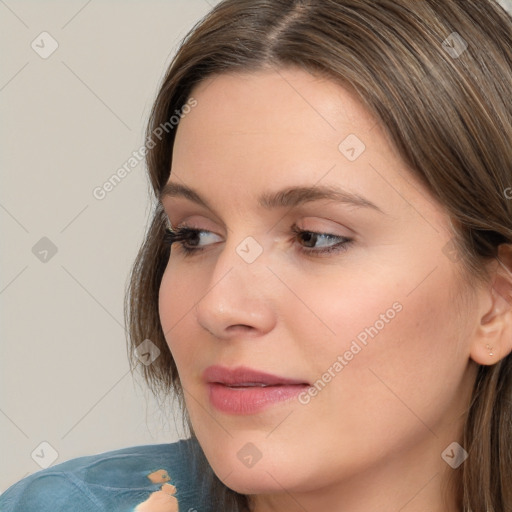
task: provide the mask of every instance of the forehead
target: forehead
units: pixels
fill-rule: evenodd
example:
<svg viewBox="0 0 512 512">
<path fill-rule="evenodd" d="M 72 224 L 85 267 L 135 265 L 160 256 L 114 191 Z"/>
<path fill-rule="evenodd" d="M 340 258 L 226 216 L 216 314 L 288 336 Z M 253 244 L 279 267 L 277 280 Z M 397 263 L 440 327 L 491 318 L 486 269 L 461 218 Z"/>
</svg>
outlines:
<svg viewBox="0 0 512 512">
<path fill-rule="evenodd" d="M 382 127 L 364 107 L 354 92 L 324 77 L 314 76 L 304 71 L 293 68 L 289 69 L 259 71 L 250 73 L 218 75 L 201 82 L 190 94 L 198 103 L 181 121 L 177 129 L 170 181 L 182 183 L 200 191 L 203 197 L 215 197 L 221 204 L 236 204 L 233 210 L 241 208 L 264 192 L 298 185 L 303 186 L 321 185 L 342 187 L 349 192 L 362 195 L 393 215 L 412 209 L 422 209 L 428 197 L 422 185 L 416 180 L 398 154 Z"/>
<path fill-rule="evenodd" d="M 317 77 L 299 69 L 285 69 L 276 71 L 268 70 L 242 74 L 225 74 L 212 77 L 199 84 L 190 94 L 198 103 L 181 121 L 178 127 L 173 154 L 173 171 L 208 172 L 220 177 L 224 171 L 233 177 L 234 169 L 238 178 L 245 177 L 244 170 L 256 181 L 259 175 L 265 181 L 269 172 L 275 180 L 292 176 L 301 179 L 303 173 L 315 178 L 314 168 L 323 174 L 334 165 L 356 168 L 357 162 L 350 162 L 340 151 L 339 144 L 348 138 L 358 144 L 357 151 L 371 147 L 382 152 L 385 148 L 380 139 L 379 129 L 373 117 L 362 107 L 353 94 L 332 81 Z"/>
<path fill-rule="evenodd" d="M 189 124 L 208 118 L 216 123 L 216 131 L 221 133 L 244 128 L 240 134 L 257 135 L 286 131 L 290 133 L 310 132 L 314 130 L 317 135 L 331 134 L 345 128 L 346 123 L 357 123 L 360 130 L 368 130 L 375 126 L 375 119 L 360 103 L 355 93 L 327 78 L 313 75 L 296 67 L 277 70 L 264 70 L 248 73 L 232 73 L 216 75 L 203 81 L 191 92 L 191 96 L 197 99 L 198 105 L 183 124 Z"/>
</svg>

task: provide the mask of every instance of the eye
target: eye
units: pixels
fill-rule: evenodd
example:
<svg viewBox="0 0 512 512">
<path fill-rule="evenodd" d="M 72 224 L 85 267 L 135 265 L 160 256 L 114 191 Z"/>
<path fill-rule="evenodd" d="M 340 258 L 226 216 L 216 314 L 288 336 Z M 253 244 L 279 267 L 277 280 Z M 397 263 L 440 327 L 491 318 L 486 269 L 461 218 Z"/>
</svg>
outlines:
<svg viewBox="0 0 512 512">
<path fill-rule="evenodd" d="M 310 255 L 323 255 L 333 253 L 337 253 L 341 251 L 346 250 L 353 241 L 354 240 L 343 236 L 327 233 L 317 232 L 299 229 L 301 228 L 295 225 L 291 228 L 293 233 L 307 245 L 302 247 L 299 250 L 303 253 Z M 315 246 L 319 240 L 323 243 L 323 247 L 318 249 L 310 248 Z M 333 244 L 325 246 L 325 242 L 336 242 Z"/>
<path fill-rule="evenodd" d="M 200 241 L 216 235 L 210 231 L 191 228 L 185 226 L 173 230 L 169 228 L 166 228 L 164 238 L 164 244 L 170 246 L 175 243 L 179 243 L 182 249 L 186 255 L 199 252 L 205 249 L 204 247 L 199 245 Z"/>
<path fill-rule="evenodd" d="M 294 225 L 290 230 L 300 242 L 298 251 L 308 255 L 317 256 L 333 253 L 337 253 L 347 249 L 354 240 L 340 235 L 303 230 Z M 196 254 L 203 251 L 210 244 L 200 245 L 201 239 L 206 239 L 217 236 L 213 233 L 209 231 L 184 226 L 174 230 L 167 228 L 164 238 L 165 245 L 170 246 L 175 243 L 179 243 L 181 249 L 186 256 Z M 320 248 L 315 247 L 319 242 L 322 244 Z"/>
</svg>

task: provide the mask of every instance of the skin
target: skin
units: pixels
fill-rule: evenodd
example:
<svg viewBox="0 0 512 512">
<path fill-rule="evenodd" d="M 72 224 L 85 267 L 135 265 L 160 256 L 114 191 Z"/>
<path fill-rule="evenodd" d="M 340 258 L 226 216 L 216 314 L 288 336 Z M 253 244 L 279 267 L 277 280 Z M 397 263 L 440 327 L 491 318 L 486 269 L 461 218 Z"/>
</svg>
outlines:
<svg viewBox="0 0 512 512">
<path fill-rule="evenodd" d="M 163 484 L 160 491 L 153 492 L 147 500 L 140 504 L 135 508 L 134 512 L 179 512 L 179 505 L 177 500 L 174 496 L 176 489 L 172 484 Z"/>
<path fill-rule="evenodd" d="M 192 93 L 199 104 L 181 120 L 177 133 L 169 182 L 191 186 L 212 205 L 212 211 L 184 198 L 163 197 L 163 205 L 173 228 L 185 225 L 210 231 L 199 240 L 204 252 L 186 257 L 178 244 L 173 246 L 160 288 L 160 318 L 185 391 L 186 405 L 194 431 L 215 473 L 227 486 L 250 496 L 257 512 L 278 511 L 423 512 L 457 511 L 454 494 L 446 485 L 455 472 L 440 455 L 454 441 L 460 442 L 464 418 L 478 364 L 493 364 L 511 351 L 510 304 L 502 298 L 510 292 L 510 277 L 505 273 L 499 278 L 500 294 L 493 293 L 492 282 L 469 288 L 458 261 L 443 250 L 453 237 L 449 216 L 413 176 L 381 128 L 350 91 L 333 82 L 293 68 L 216 76 L 199 84 Z M 296 399 L 278 404 L 258 414 L 236 416 L 220 412 L 211 405 L 201 374 L 212 363 L 233 367 L 241 365 L 314 384 L 349 349 L 354 339 L 398 302 L 402 309 L 305 405 Z M 299 185 L 334 185 L 367 198 L 382 210 L 319 200 L 296 208 L 262 209 L 256 202 L 261 193 Z M 305 242 L 290 230 L 294 223 L 306 230 L 354 238 L 345 251 L 317 256 L 300 253 Z M 337 147 L 350 134 L 355 134 L 367 148 L 354 162 L 349 160 Z M 250 235 L 263 251 L 250 265 L 235 250 Z M 255 465 L 246 468 L 236 453 L 249 442 L 263 455 Z M 319 239 L 314 249 L 336 244 L 337 240 Z"/>
</svg>

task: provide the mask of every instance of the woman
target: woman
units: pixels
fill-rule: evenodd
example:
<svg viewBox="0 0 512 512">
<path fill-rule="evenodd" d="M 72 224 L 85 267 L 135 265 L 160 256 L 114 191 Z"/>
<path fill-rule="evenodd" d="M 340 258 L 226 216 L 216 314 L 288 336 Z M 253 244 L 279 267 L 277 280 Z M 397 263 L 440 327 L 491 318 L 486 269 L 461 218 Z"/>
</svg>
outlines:
<svg viewBox="0 0 512 512">
<path fill-rule="evenodd" d="M 318 511 L 507 512 L 512 506 L 512 19 L 493 0 L 272 0 L 224 0 L 188 35 L 168 70 L 154 106 L 147 134 L 147 163 L 156 201 L 154 218 L 133 269 L 127 305 L 133 366 L 140 366 L 153 392 L 180 398 L 192 437 L 177 444 L 135 447 L 72 460 L 23 479 L 0 498 L 3 510 L 113 510 Z"/>
</svg>

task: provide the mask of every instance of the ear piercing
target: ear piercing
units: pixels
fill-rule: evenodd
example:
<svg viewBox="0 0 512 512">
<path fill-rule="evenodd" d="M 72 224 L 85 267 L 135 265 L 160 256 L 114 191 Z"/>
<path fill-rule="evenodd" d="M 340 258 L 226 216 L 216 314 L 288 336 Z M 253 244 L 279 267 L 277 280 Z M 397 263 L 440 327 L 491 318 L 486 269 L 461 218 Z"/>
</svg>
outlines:
<svg viewBox="0 0 512 512">
<path fill-rule="evenodd" d="M 486 344 L 486 347 L 489 351 L 489 356 L 493 356 L 494 355 L 493 351 L 493 347 L 492 346 L 491 348 L 489 344 Z"/>
</svg>

